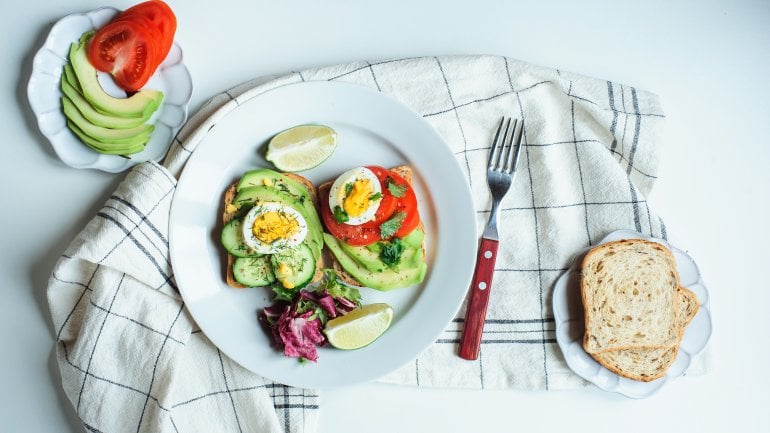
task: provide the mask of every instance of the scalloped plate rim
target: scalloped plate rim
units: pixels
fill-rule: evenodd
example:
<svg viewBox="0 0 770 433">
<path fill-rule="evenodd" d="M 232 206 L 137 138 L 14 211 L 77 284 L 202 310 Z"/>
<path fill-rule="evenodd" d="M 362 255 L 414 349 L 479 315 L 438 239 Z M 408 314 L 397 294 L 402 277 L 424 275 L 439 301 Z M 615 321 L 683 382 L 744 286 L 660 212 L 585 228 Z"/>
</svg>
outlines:
<svg viewBox="0 0 770 433">
<path fill-rule="evenodd" d="M 585 248 L 576 253 L 569 269 L 562 273 L 555 282 L 552 302 L 554 316 L 556 340 L 567 364 L 574 373 L 603 390 L 618 393 L 630 398 L 646 398 L 656 393 L 665 385 L 680 376 L 685 374 L 692 361 L 707 345 L 713 331 L 713 327 L 709 305 L 708 291 L 695 261 L 684 251 L 672 245 L 668 241 L 630 230 L 625 229 L 611 232 L 594 246 Z M 701 286 L 706 295 L 706 299 L 701 305 L 695 317 L 701 317 L 697 323 L 694 318 L 690 326 L 696 325 L 705 319 L 705 336 L 700 337 L 703 341 L 694 350 L 688 351 L 683 347 L 685 339 L 698 337 L 693 336 L 694 332 L 685 333 L 680 347 L 680 351 L 671 367 L 682 359 L 687 364 L 678 367 L 678 374 L 667 374 L 657 380 L 649 382 L 641 382 L 622 377 L 610 371 L 590 357 L 583 357 L 589 364 L 581 367 L 580 362 L 570 349 L 577 343 L 584 354 L 580 341 L 582 336 L 575 338 L 568 338 L 570 324 L 578 319 L 567 311 L 563 312 L 556 303 L 565 302 L 569 277 L 575 272 L 579 272 L 580 258 L 596 246 L 618 239 L 642 239 L 658 242 L 670 249 L 675 256 L 688 259 L 692 264 L 697 276 L 694 283 L 684 287 Z M 617 377 L 614 387 L 601 382 L 602 377 Z M 676 266 L 680 268 L 679 259 Z M 687 354 L 686 359 L 681 353 Z"/>
</svg>

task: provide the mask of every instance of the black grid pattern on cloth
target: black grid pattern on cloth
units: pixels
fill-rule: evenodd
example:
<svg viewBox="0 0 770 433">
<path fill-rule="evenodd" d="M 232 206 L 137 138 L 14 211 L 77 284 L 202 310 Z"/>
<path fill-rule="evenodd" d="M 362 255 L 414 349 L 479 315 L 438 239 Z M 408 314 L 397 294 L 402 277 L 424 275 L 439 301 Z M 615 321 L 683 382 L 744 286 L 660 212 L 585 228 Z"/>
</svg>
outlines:
<svg viewBox="0 0 770 433">
<path fill-rule="evenodd" d="M 655 180 L 654 168 L 635 165 L 644 120 L 662 118 L 662 113 L 641 112 L 637 89 L 606 81 L 608 101 L 574 92 L 572 81 L 558 73 L 516 88 L 515 73 L 508 58 L 498 58 L 507 90 L 467 98 L 453 81 L 450 72 L 452 58 L 434 57 L 425 59 L 394 59 L 297 72 L 279 79 L 289 82 L 316 80 L 353 81 L 387 92 L 394 85 L 390 71 L 414 61 L 433 62 L 440 81 L 434 93 L 443 92 L 450 104 L 420 113 L 429 121 L 453 119 L 461 149 L 454 152 L 459 163 L 473 176 L 471 155 L 489 152 L 489 141 L 471 142 L 467 129 L 470 120 L 463 117 L 494 104 L 508 103 L 508 114 L 514 114 L 528 124 L 529 103 L 524 100 L 525 95 L 544 90 L 559 92 L 569 100 L 571 135 L 536 141 L 525 131 L 521 169 L 527 173 L 519 179 L 527 193 L 519 200 L 502 207 L 501 218 L 510 213 L 527 213 L 534 223 L 536 261 L 530 266 L 512 266 L 499 262 L 495 272 L 496 282 L 517 275 L 533 280 L 532 302 L 539 307 L 530 314 L 514 317 L 491 316 L 486 319 L 478 365 L 478 385 L 483 389 L 497 372 L 494 357 L 486 348 L 507 346 L 514 355 L 519 347 L 538 348 L 544 388 L 549 389 L 550 354 L 555 343 L 554 323 L 549 304 L 549 292 L 555 279 L 568 267 L 568 263 L 550 263 L 543 255 L 551 246 L 544 227 L 553 212 L 566 209 L 581 210 L 585 245 L 590 245 L 602 235 L 591 210 L 615 206 L 632 216 L 633 228 L 665 239 L 667 235 L 663 221 L 652 214 L 642 193 L 631 180 L 635 176 Z M 96 218 L 123 234 L 113 248 L 78 279 L 53 273 L 52 278 L 57 284 L 75 289 L 72 308 L 56 331 L 57 347 L 63 367 L 80 375 L 82 383 L 73 402 L 79 412 L 90 391 L 88 384 L 97 382 L 109 387 L 110 391 L 139 397 L 143 403 L 135 424 L 137 431 L 151 431 L 145 413 L 151 409 L 167 416 L 170 431 L 187 431 L 188 420 L 181 418 L 203 412 L 206 404 L 225 401 L 231 415 L 233 431 L 249 431 L 249 413 L 235 398 L 245 392 L 264 392 L 269 397 L 285 432 L 301 432 L 307 415 L 319 409 L 316 391 L 298 389 L 275 383 L 256 383 L 230 367 L 231 361 L 217 350 L 217 359 L 208 363 L 219 378 L 204 385 L 209 390 L 176 402 L 155 386 L 161 358 L 172 347 L 181 352 L 190 345 L 172 331 L 190 320 L 183 312 L 183 305 L 178 299 L 176 314 L 164 327 L 130 315 L 113 311 L 113 303 L 104 305 L 91 299 L 97 277 L 104 269 L 103 262 L 113 254 L 129 247 L 147 262 L 162 283 L 148 287 L 158 290 L 168 287 L 177 292 L 168 257 L 167 228 L 153 223 L 150 215 L 157 207 L 170 202 L 176 180 L 168 177 L 169 191 L 149 207 L 116 194 L 111 196 Z M 101 331 L 108 322 L 129 332 L 145 332 L 160 343 L 145 355 L 151 362 L 145 387 L 138 387 L 96 372 L 92 366 L 93 355 L 101 345 Z M 540 197 L 532 169 L 533 162 L 545 149 L 571 149 L 577 164 L 581 194 L 573 200 L 561 203 L 546 202 Z M 627 197 L 615 197 L 605 200 L 591 200 L 587 195 L 583 169 L 584 158 L 600 146 L 622 166 L 627 175 Z M 86 313 L 101 316 L 101 324 L 91 347 L 91 355 L 85 363 L 73 358 L 70 348 L 75 337 L 67 330 Z M 578 133 L 576 126 L 577 106 L 588 106 L 611 113 L 611 120 L 606 126 L 612 142 Z M 462 314 L 458 313 L 433 346 L 458 345 L 463 323 Z M 416 384 L 422 386 L 424 372 L 433 367 L 427 358 L 418 357 L 411 366 Z M 188 124 L 174 140 L 174 149 L 188 155 L 197 145 L 178 138 L 189 134 L 195 125 Z M 227 91 L 211 100 L 221 105 L 233 100 L 236 106 L 242 104 L 241 96 L 247 88 Z M 101 419 L 84 419 L 84 426 L 91 431 L 105 431 Z M 117 283 L 112 300 L 119 299 L 122 283 Z M 64 255 L 61 262 L 78 261 L 79 257 Z M 477 209 L 480 218 L 485 218 L 490 209 Z M 197 328 L 187 335 L 201 335 Z"/>
</svg>

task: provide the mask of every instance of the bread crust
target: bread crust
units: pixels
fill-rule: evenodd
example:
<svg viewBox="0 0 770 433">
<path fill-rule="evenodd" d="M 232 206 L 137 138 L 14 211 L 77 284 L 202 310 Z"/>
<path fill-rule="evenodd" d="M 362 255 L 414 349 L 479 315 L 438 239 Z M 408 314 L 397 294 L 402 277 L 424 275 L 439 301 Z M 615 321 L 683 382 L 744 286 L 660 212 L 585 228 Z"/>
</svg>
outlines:
<svg viewBox="0 0 770 433">
<path fill-rule="evenodd" d="M 676 286 L 680 287 L 680 281 L 678 271 L 676 271 L 676 261 L 672 254 L 666 247 L 659 243 L 640 239 L 624 239 L 603 244 L 592 249 L 586 254 L 581 264 L 581 277 L 580 282 L 581 298 L 584 308 L 584 318 L 585 330 L 583 345 L 586 352 L 590 354 L 595 353 L 600 353 L 612 350 L 616 350 L 642 348 L 646 349 L 663 348 L 671 347 L 671 344 L 651 345 L 623 345 L 606 347 L 600 350 L 591 350 L 589 346 L 590 332 L 589 332 L 592 315 L 588 306 L 587 293 L 588 289 L 584 272 L 588 264 L 592 262 L 595 256 L 602 254 L 615 248 L 619 248 L 641 244 L 646 245 L 662 253 L 666 258 L 669 263 L 669 268 L 674 270 Z M 679 318 L 677 317 L 676 308 L 672 308 L 674 315 L 672 322 L 676 327 L 675 331 L 677 335 L 681 335 L 682 331 L 679 326 Z M 679 292 L 678 290 L 673 293 L 673 302 L 675 305 L 679 302 L 677 298 Z"/>
<path fill-rule="evenodd" d="M 587 344 L 589 337 L 589 324 L 592 318 L 586 295 L 588 290 L 584 271 L 587 272 L 588 264 L 593 263 L 595 255 L 600 255 L 615 247 L 633 246 L 639 244 L 645 244 L 664 254 L 670 268 L 676 270 L 676 264 L 675 259 L 669 250 L 660 244 L 654 242 L 634 239 L 607 243 L 593 249 L 586 255 L 581 264 L 581 296 L 584 307 L 586 331 L 583 344 L 587 352 L 600 364 L 617 375 L 638 381 L 649 382 L 663 377 L 678 355 L 678 350 L 686 328 L 697 313 L 700 304 L 695 293 L 680 285 L 679 274 L 675 272 L 677 286 L 672 301 L 675 321 L 671 324 L 676 327 L 676 341 L 670 345 L 645 345 L 611 347 L 592 353 L 588 350 Z"/>
<path fill-rule="evenodd" d="M 677 357 L 680 344 L 684 334 L 684 330 L 696 315 L 700 305 L 697 295 L 685 287 L 678 287 L 679 297 L 677 302 L 679 315 L 679 324 L 682 331 L 677 342 L 674 346 L 666 348 L 637 348 L 607 351 L 600 353 L 590 354 L 598 363 L 614 373 L 620 376 L 639 381 L 648 382 L 658 379 L 664 376 Z M 613 355 L 622 355 L 625 351 L 625 355 L 648 358 L 652 357 L 651 362 L 661 360 L 653 371 L 649 373 L 636 373 L 625 370 L 614 362 Z"/>
<path fill-rule="evenodd" d="M 347 272 L 344 269 L 332 254 L 330 254 L 332 263 L 332 267 L 336 273 L 339 279 L 348 285 L 358 287 L 363 287 L 363 284 Z M 390 168 L 390 170 L 401 176 L 412 187 L 413 179 L 413 172 L 412 168 L 406 165 L 401 165 Z M 334 181 L 328 181 L 318 186 L 318 195 L 321 197 L 326 197 Z M 423 255 L 425 257 L 426 249 L 426 242 L 424 238 L 421 247 Z M 416 228 L 424 231 L 424 225 L 421 220 L 419 224 Z"/>
<path fill-rule="evenodd" d="M 228 212 L 228 205 L 231 204 L 237 194 L 237 188 L 238 180 L 229 186 L 224 194 L 223 198 L 224 208 L 222 218 L 223 225 L 232 220 L 236 212 Z M 306 188 L 315 207 L 319 213 L 318 192 L 314 185 L 305 177 L 292 173 L 283 173 L 281 174 L 302 184 Z M 227 252 L 227 263 L 225 271 L 225 281 L 230 287 L 237 288 L 245 288 L 249 287 L 236 282 L 233 273 L 233 264 L 236 258 Z M 316 262 L 316 272 L 311 282 L 315 282 L 321 279 L 323 275 L 324 260 L 322 255 Z"/>
</svg>

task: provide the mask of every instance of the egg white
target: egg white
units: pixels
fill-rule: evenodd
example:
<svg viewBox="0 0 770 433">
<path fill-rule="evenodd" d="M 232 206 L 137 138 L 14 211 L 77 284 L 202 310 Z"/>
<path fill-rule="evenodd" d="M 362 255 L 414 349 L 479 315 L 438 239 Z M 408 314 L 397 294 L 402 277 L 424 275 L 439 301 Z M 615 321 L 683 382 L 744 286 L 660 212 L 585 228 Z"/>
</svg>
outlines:
<svg viewBox="0 0 770 433">
<path fill-rule="evenodd" d="M 248 212 L 244 218 L 242 226 L 243 238 L 244 243 L 259 253 L 264 254 L 272 254 L 297 246 L 303 242 L 308 233 L 307 223 L 303 216 L 296 210 L 288 206 L 275 202 L 263 202 L 256 205 Z M 286 239 L 281 239 L 269 244 L 263 242 L 255 236 L 252 229 L 257 217 L 267 212 L 282 212 L 297 220 L 299 228 L 298 232 Z"/>
<path fill-rule="evenodd" d="M 334 210 L 337 205 L 344 209 L 343 202 L 346 196 L 345 192 L 347 184 L 352 184 L 359 179 L 366 179 L 370 181 L 373 187 L 372 194 L 382 193 L 380 181 L 372 171 L 364 167 L 357 167 L 345 172 L 337 178 L 330 189 L 329 202 L 330 209 Z M 361 215 L 355 217 L 350 215 L 348 219 L 344 224 L 353 225 L 360 225 L 373 220 L 382 200 L 377 200 L 370 200 L 369 205 Z"/>
</svg>

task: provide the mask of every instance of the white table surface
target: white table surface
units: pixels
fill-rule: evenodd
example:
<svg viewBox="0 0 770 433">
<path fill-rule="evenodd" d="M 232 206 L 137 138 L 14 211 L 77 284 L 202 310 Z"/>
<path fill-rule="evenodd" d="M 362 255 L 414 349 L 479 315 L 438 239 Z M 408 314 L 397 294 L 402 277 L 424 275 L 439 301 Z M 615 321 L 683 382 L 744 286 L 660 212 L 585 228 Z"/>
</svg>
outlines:
<svg viewBox="0 0 770 433">
<path fill-rule="evenodd" d="M 320 433 L 443 431 L 619 431 L 770 431 L 770 374 L 770 288 L 767 281 L 770 206 L 770 1 L 667 1 L 501 2 L 304 0 L 289 2 L 248 0 L 222 1 L 169 0 L 180 22 L 177 37 L 194 80 L 193 110 L 213 94 L 256 76 L 361 59 L 444 54 L 497 54 L 636 86 L 659 93 L 668 121 L 658 183 L 650 200 L 657 212 L 665 218 L 672 241 L 696 258 L 710 291 L 715 330 L 711 343 L 714 363 L 710 374 L 679 379 L 648 400 L 634 401 L 593 388 L 564 392 L 426 390 L 371 384 L 323 392 Z M 45 292 L 46 281 L 59 254 L 112 192 L 122 176 L 70 168 L 60 163 L 34 123 L 25 94 L 33 56 L 55 20 L 68 13 L 88 10 L 109 3 L 125 8 L 133 2 L 24 0 L 7 3 L 0 17 L 3 33 L 0 78 L 3 155 L 0 159 L 0 232 L 2 236 L 0 320 L 3 336 L 0 351 L 0 431 L 55 432 L 82 431 L 82 427 L 61 389 Z"/>
</svg>

